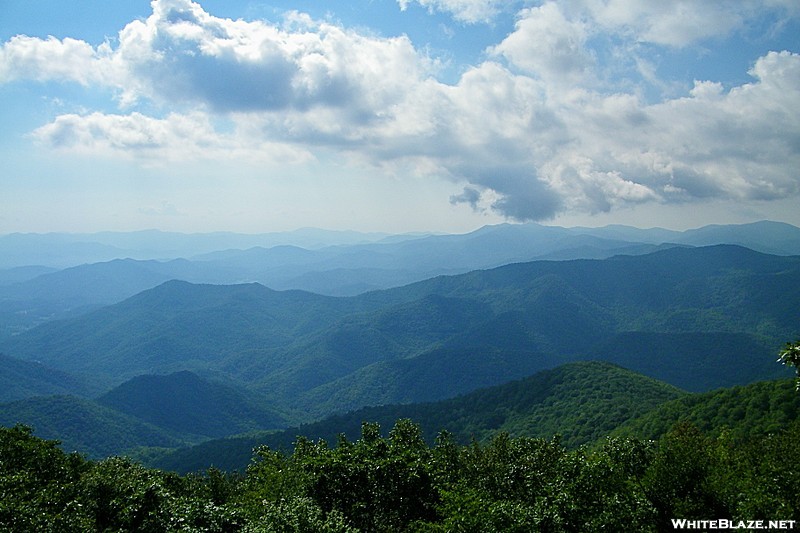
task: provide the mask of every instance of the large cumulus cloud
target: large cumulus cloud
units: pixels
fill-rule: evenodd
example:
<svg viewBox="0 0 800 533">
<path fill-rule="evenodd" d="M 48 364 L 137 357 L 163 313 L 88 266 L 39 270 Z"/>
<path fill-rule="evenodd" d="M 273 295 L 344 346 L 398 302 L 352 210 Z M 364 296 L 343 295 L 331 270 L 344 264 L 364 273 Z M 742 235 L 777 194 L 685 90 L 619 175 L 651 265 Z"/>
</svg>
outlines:
<svg viewBox="0 0 800 533">
<path fill-rule="evenodd" d="M 745 15 L 765 3 L 748 1 L 726 10 L 714 3 L 607 0 L 554 1 L 520 10 L 514 31 L 487 51 L 487 60 L 467 70 L 454 85 L 436 80 L 436 61 L 416 49 L 408 38 L 368 35 L 294 13 L 279 24 L 217 18 L 189 0 L 153 0 L 153 15 L 122 28 L 117 43 L 93 47 L 80 41 L 15 37 L 0 48 L 0 83 L 23 79 L 71 81 L 115 89 L 121 112 L 111 115 L 95 112 L 60 116 L 31 134 L 54 149 L 125 153 L 135 158 L 272 157 L 303 162 L 319 151 L 335 152 L 384 172 L 408 172 L 464 184 L 464 192 L 450 199 L 520 220 L 547 219 L 564 210 L 599 212 L 643 202 L 685 202 L 710 198 L 767 199 L 797 194 L 800 159 L 800 54 L 784 51 L 770 52 L 753 63 L 750 82 L 727 90 L 713 80 L 697 80 L 692 91 L 679 97 L 649 103 L 635 86 L 610 85 L 591 43 L 601 35 L 612 34 L 621 48 L 643 42 L 679 48 L 713 35 L 723 35 L 744 24 Z M 475 22 L 490 16 L 497 8 L 496 2 L 441 2 L 419 2 Z M 765 7 L 787 11 L 795 8 L 777 0 Z"/>
</svg>

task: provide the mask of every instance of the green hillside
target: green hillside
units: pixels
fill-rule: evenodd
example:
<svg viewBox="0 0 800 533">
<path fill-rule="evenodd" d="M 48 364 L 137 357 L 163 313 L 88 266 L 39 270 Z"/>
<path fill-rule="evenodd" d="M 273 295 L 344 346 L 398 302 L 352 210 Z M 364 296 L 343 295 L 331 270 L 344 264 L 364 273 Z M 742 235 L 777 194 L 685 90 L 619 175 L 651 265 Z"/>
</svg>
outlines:
<svg viewBox="0 0 800 533">
<path fill-rule="evenodd" d="M 256 429 L 283 428 L 287 422 L 279 415 L 257 402 L 256 396 L 244 389 L 204 379 L 188 371 L 182 371 L 171 375 L 161 376 L 148 375 L 134 378 L 99 397 L 97 403 L 132 416 L 166 430 L 178 433 L 206 437 L 220 437 Z"/>
<path fill-rule="evenodd" d="M 632 436 L 645 439 L 657 439 L 679 422 L 688 422 L 710 435 L 719 435 L 722 431 L 735 438 L 742 439 L 771 434 L 783 429 L 800 418 L 800 394 L 796 391 L 794 379 L 761 382 L 685 396 L 663 404 L 644 415 L 628 421 L 611 433 L 618 436 Z"/>
<path fill-rule="evenodd" d="M 83 379 L 65 372 L 50 368 L 40 363 L 20 360 L 0 353 L 0 403 L 43 395 L 69 394 L 81 396 L 89 396 L 100 392 L 100 388 L 87 379 Z"/>
<path fill-rule="evenodd" d="M 149 448 L 138 455 L 160 468 L 146 467 L 119 456 L 95 461 L 64 453 L 55 443 L 34 438 L 26 427 L 0 428 L 0 483 L 4 496 L 0 513 L 0 527 L 11 531 L 174 530 L 223 531 L 407 531 L 670 531 L 680 519 L 745 521 L 754 519 L 800 520 L 800 476 L 794 466 L 800 458 L 800 395 L 790 379 L 690 394 L 606 362 L 571 363 L 524 379 L 440 402 L 370 408 L 287 431 L 211 441 L 164 456 Z M 64 413 L 88 401 L 54 396 L 51 403 Z M 204 475 L 179 475 L 165 470 L 205 471 Z M 208 468 L 209 464 L 241 472 L 228 474 Z M 171 382 L 194 378 L 181 374 L 165 377 Z M 108 431 L 107 427 L 82 427 L 83 432 Z M 414 416 L 421 424 L 400 417 Z"/>
<path fill-rule="evenodd" d="M 34 427 L 39 437 L 63 440 L 64 448 L 86 454 L 92 458 L 125 453 L 136 447 L 150 446 L 171 448 L 257 429 L 284 428 L 287 424 L 284 418 L 259 402 L 253 393 L 239 387 L 205 379 L 187 371 L 164 376 L 141 376 L 128 381 L 92 401 L 71 396 L 40 396 L 18 401 L 0 404 L 0 425 L 9 427 L 19 423 Z"/>
<path fill-rule="evenodd" d="M 443 277 L 389 292 L 405 296 L 426 290 L 450 299 L 484 302 L 483 320 L 458 320 L 464 327 L 428 351 L 388 359 L 387 347 L 375 349 L 385 359 L 300 394 L 298 404 L 314 415 L 366 405 L 435 400 L 517 378 L 575 359 L 607 360 L 694 392 L 786 376 L 789 372 L 774 363 L 774 352 L 781 343 L 778 333 L 798 326 L 790 302 L 800 303 L 798 258 L 774 258 L 736 247 L 717 247 L 710 249 L 667 250 L 652 257 L 621 257 L 604 261 L 540 262 L 516 265 L 454 277 Z M 289 381 L 302 381 L 303 373 L 286 373 L 263 381 L 267 392 Z M 371 317 L 361 322 L 363 335 L 373 335 L 380 320 Z M 764 296 L 759 286 L 783 286 L 783 295 Z M 409 334 L 398 326 L 402 338 Z M 747 308 L 753 311 L 752 317 L 745 316 Z"/>
<path fill-rule="evenodd" d="M 661 404 L 686 394 L 673 387 L 605 362 L 579 362 L 540 372 L 528 378 L 474 392 L 439 402 L 371 407 L 271 434 L 261 434 L 213 441 L 149 458 L 156 467 L 179 471 L 202 470 L 212 465 L 225 469 L 240 469 L 245 467 L 255 445 L 266 444 L 274 448 L 289 449 L 299 434 L 312 439 L 323 438 L 333 443 L 340 433 L 351 439 L 358 438 L 363 422 L 375 422 L 388 429 L 399 419 L 408 417 L 419 424 L 426 439 L 431 443 L 441 430 L 448 430 L 459 442 L 466 443 L 473 439 L 486 440 L 500 432 L 507 432 L 513 436 L 550 437 L 558 432 L 566 446 L 573 447 L 596 441 L 627 420 L 642 415 Z"/>
<path fill-rule="evenodd" d="M 800 305 L 800 257 L 771 256 L 736 246 L 714 246 L 706 248 L 673 248 L 642 256 L 619 256 L 604 260 L 538 261 L 428 280 L 399 288 L 344 298 L 326 297 L 298 291 L 277 292 L 258 285 L 216 286 L 171 282 L 79 318 L 46 324 L 7 340 L 3 349 L 14 357 L 35 360 L 66 371 L 94 373 L 118 383 L 141 374 L 162 374 L 184 370 L 221 372 L 248 385 L 274 408 L 290 414 L 296 424 L 339 410 L 377 404 L 431 400 L 516 378 L 566 362 L 599 358 L 619 362 L 661 380 L 698 391 L 787 375 L 783 369 L 767 362 L 785 339 L 797 335 L 797 309 Z"/>
<path fill-rule="evenodd" d="M 608 435 L 658 441 L 680 423 L 690 423 L 712 438 L 724 434 L 740 442 L 783 431 L 800 420 L 800 398 L 791 379 L 761 382 L 702 393 L 688 393 L 608 363 L 586 362 L 569 364 L 503 385 L 484 389 L 444 401 L 409 405 L 392 405 L 366 408 L 281 432 L 255 434 L 205 442 L 198 445 L 166 452 L 140 453 L 142 459 L 159 468 L 184 472 L 204 470 L 212 465 L 225 469 L 241 469 L 248 463 L 253 448 L 265 443 L 274 449 L 289 450 L 299 435 L 313 439 L 321 438 L 333 443 L 340 433 L 351 439 L 357 438 L 363 421 L 375 422 L 388 429 L 398 419 L 409 418 L 419 424 L 424 437 L 431 443 L 440 430 L 447 429 L 460 443 L 468 443 L 474 438 L 485 442 L 503 431 L 515 436 L 550 438 L 559 433 L 563 444 L 569 447 L 601 444 Z"/>
<path fill-rule="evenodd" d="M 36 435 L 42 438 L 61 440 L 63 450 L 79 452 L 93 458 L 99 458 L 119 454 L 138 446 L 172 447 L 184 445 L 191 441 L 165 430 L 91 401 L 71 396 L 44 396 L 0 404 L 0 426 L 11 427 L 19 423 L 34 427 Z"/>
<path fill-rule="evenodd" d="M 445 429 L 454 435 L 458 441 L 466 443 L 473 439 L 484 440 L 499 432 L 507 432 L 513 436 L 550 437 L 558 433 L 567 447 L 574 447 L 595 441 L 626 420 L 643 414 L 656 406 L 685 394 L 677 388 L 605 362 L 592 361 L 571 363 L 540 372 L 527 378 L 475 391 L 458 397 L 431 403 L 369 407 L 321 422 L 299 427 L 300 434 L 305 435 L 307 428 L 319 433 L 325 427 L 331 436 L 337 426 L 349 436 L 356 437 L 363 421 L 377 422 L 388 428 L 398 419 L 409 418 L 420 424 L 424 434 L 431 441 L 440 430 Z"/>
<path fill-rule="evenodd" d="M 562 360 L 552 356 L 486 345 L 460 348 L 437 348 L 413 358 L 379 362 L 362 368 L 344 377 L 325 384 L 297 396 L 296 405 L 313 418 L 319 418 L 331 413 L 341 413 L 354 410 L 366 405 L 406 404 L 441 400 L 470 392 L 476 389 L 501 384 L 531 375 L 542 369 L 557 366 Z"/>
<path fill-rule="evenodd" d="M 275 349 L 294 342 L 308 330 L 323 326 L 351 309 L 348 302 L 301 292 L 276 292 L 257 284 L 227 286 L 195 285 L 178 281 L 171 281 L 117 304 L 109 306 L 75 319 L 46 324 L 10 339 L 8 343 L 15 348 L 8 353 L 20 353 L 32 358 L 38 354 L 58 367 L 110 376 L 120 381 L 139 375 L 218 366 L 225 357 L 258 347 Z"/>
</svg>

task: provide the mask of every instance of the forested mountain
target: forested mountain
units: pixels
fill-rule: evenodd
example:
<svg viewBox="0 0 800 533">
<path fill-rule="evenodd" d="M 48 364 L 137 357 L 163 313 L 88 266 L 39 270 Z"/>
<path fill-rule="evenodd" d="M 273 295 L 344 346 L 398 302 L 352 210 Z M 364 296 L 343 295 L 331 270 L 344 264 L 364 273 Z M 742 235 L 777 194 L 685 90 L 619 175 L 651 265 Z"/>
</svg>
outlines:
<svg viewBox="0 0 800 533">
<path fill-rule="evenodd" d="M 188 371 L 183 371 L 168 375 L 150 375 L 133 378 L 99 397 L 96 403 L 116 410 L 177 434 L 207 437 L 219 437 L 259 429 L 283 428 L 287 423 L 280 415 L 260 404 L 254 394 L 244 389 L 202 378 Z"/>
<path fill-rule="evenodd" d="M 743 439 L 773 434 L 786 427 L 800 417 L 800 397 L 793 380 L 787 379 L 754 383 L 749 385 L 726 388 L 699 394 L 688 395 L 666 402 L 644 415 L 626 422 L 610 433 L 616 436 L 630 436 L 646 439 L 656 439 L 663 435 L 678 422 L 688 422 L 710 435 L 717 436 L 723 433 L 732 438 Z"/>
<path fill-rule="evenodd" d="M 100 309 L 75 319 L 49 323 L 10 339 L 7 345 L 17 347 L 12 353 L 23 353 L 46 362 L 58 361 L 55 367 L 70 368 L 116 379 L 151 373 L 161 373 L 195 368 L 222 367 L 228 357 L 250 353 L 254 350 L 275 350 L 295 342 L 309 333 L 338 321 L 340 317 L 361 308 L 360 301 L 331 298 L 303 292 L 278 292 L 257 284 L 227 286 L 215 285 L 193 285 L 186 282 L 171 281 L 135 296 L 121 303 Z"/>
<path fill-rule="evenodd" d="M 138 376 L 105 393 L 95 400 L 67 395 L 43 395 L 0 404 L 0 425 L 9 427 L 20 422 L 35 427 L 37 436 L 61 439 L 66 450 L 79 452 L 94 458 L 122 454 L 141 446 L 176 447 L 196 443 L 206 439 L 272 428 L 284 428 L 288 425 L 281 415 L 260 402 L 256 395 L 238 386 L 198 376 L 186 370 L 175 374 Z"/>
<path fill-rule="evenodd" d="M 0 337 L 18 333 L 38 324 L 58 318 L 70 318 L 125 299 L 176 277 L 194 279 L 203 277 L 192 263 L 184 260 L 174 260 L 169 262 L 147 261 L 137 261 L 130 259 L 116 259 L 109 262 L 89 264 L 48 273 L 26 280 L 0 287 Z"/>
<path fill-rule="evenodd" d="M 432 279 L 406 286 L 342 299 L 297 291 L 274 291 L 257 284 L 217 286 L 169 282 L 124 301 L 74 319 L 44 324 L 4 342 L 4 351 L 15 357 L 37 360 L 61 370 L 96 374 L 111 385 L 139 375 L 192 370 L 215 370 L 243 382 L 297 422 L 334 412 L 377 404 L 439 399 L 519 378 L 565 362 L 596 357 L 616 361 L 660 379 L 697 391 L 786 375 L 773 362 L 775 350 L 796 332 L 800 287 L 800 258 L 767 255 L 731 245 L 701 248 L 673 248 L 642 256 L 620 256 L 603 260 L 539 261 Z M 651 353 L 639 344 L 660 347 Z"/>
<path fill-rule="evenodd" d="M 340 432 L 356 439 L 363 421 L 377 422 L 388 428 L 399 418 L 412 418 L 421 425 L 424 434 L 431 443 L 439 431 L 447 429 L 463 444 L 474 438 L 484 440 L 502 430 L 517 435 L 549 437 L 556 433 L 561 434 L 566 445 L 571 447 L 596 441 L 621 424 L 685 393 L 669 385 L 604 362 L 579 362 L 541 372 L 527 378 L 439 402 L 371 407 L 283 431 L 211 442 L 198 447 L 166 454 L 158 465 L 185 471 L 179 462 L 189 457 L 228 469 L 244 467 L 255 444 L 266 443 L 274 447 L 289 448 L 298 435 L 334 440 Z M 141 376 L 124 383 L 93 401 L 69 396 L 38 397 L 0 405 L 0 423 L 8 427 L 21 422 L 35 428 L 38 436 L 61 439 L 66 450 L 75 450 L 94 458 L 131 452 L 137 446 L 175 447 L 196 443 L 205 439 L 287 426 L 280 416 L 259 403 L 258 398 L 246 391 L 185 372 L 162 376 Z M 246 462 L 233 464 L 234 457 Z M 223 450 L 217 454 L 206 450 Z"/>
<path fill-rule="evenodd" d="M 285 244 L 270 247 L 258 246 L 245 249 L 227 249 L 195 256 L 191 259 L 158 260 L 134 259 L 119 252 L 119 259 L 80 265 L 42 274 L 24 277 L 17 282 L 0 284 L 0 336 L 7 336 L 54 318 L 65 318 L 104 305 L 112 304 L 172 279 L 201 283 L 228 284 L 255 281 L 277 290 L 300 289 L 328 295 L 353 295 L 376 289 L 400 286 L 443 274 L 453 274 L 554 254 L 560 258 L 587 257 L 606 257 L 616 252 L 644 253 L 653 249 L 653 244 L 642 245 L 590 236 L 572 235 L 562 228 L 548 228 L 536 225 L 503 225 L 483 229 L 466 235 L 418 236 L 400 236 L 375 242 L 354 243 L 311 249 Z M 177 236 L 157 234 L 166 241 L 160 245 L 163 254 L 168 253 L 167 242 L 184 251 Z M 254 236 L 248 240 L 234 236 L 228 246 L 259 241 Z M 140 240 L 120 235 L 120 244 L 131 246 Z M 21 276 L 23 272 L 19 268 L 7 271 L 10 279 Z M 223 243 L 221 236 L 209 238 L 209 242 Z M 140 257 L 145 251 L 131 250 L 133 257 Z"/>
<path fill-rule="evenodd" d="M 265 444 L 275 450 L 291 450 L 299 436 L 335 443 L 340 433 L 350 440 L 358 438 L 363 422 L 376 423 L 388 431 L 398 419 L 408 418 L 419 424 L 423 437 L 432 444 L 440 430 L 448 430 L 459 443 L 466 444 L 474 439 L 487 442 L 502 432 L 517 436 L 550 438 L 558 433 L 561 443 L 571 448 L 581 445 L 601 446 L 607 436 L 626 437 L 655 441 L 665 437 L 677 424 L 688 422 L 713 438 L 725 434 L 731 443 L 776 434 L 797 423 L 800 413 L 800 398 L 791 379 L 760 382 L 703 393 L 688 393 L 608 363 L 596 362 L 569 363 L 524 379 L 484 389 L 443 401 L 419 404 L 370 407 L 275 433 L 226 438 L 170 451 L 139 451 L 139 457 L 155 467 L 181 472 L 202 471 L 213 465 L 227 470 L 244 469 L 249 462 L 254 448 Z"/>
<path fill-rule="evenodd" d="M 0 426 L 11 427 L 21 422 L 36 428 L 37 437 L 51 439 L 58 439 L 62 444 L 62 448 L 68 452 L 76 451 L 93 458 L 101 458 L 122 453 L 138 446 L 174 447 L 201 440 L 197 438 L 189 439 L 92 401 L 72 396 L 39 396 L 8 403 L 0 404 Z"/>
<path fill-rule="evenodd" d="M 61 445 L 66 451 L 93 449 L 92 457 L 102 457 L 139 441 L 157 447 L 141 449 L 138 457 L 168 470 L 206 472 L 183 476 L 142 466 L 127 458 L 89 460 L 77 454 L 66 455 L 54 442 L 40 441 L 25 427 L 0 428 L 0 483 L 4 494 L 0 526 L 12 530 L 185 530 L 219 531 L 297 529 L 313 531 L 396 530 L 610 530 L 667 531 L 686 516 L 698 518 L 732 517 L 736 524 L 750 515 L 798 520 L 800 477 L 791 466 L 798 461 L 800 398 L 793 380 L 763 382 L 705 393 L 690 394 L 606 362 L 576 362 L 520 380 L 435 403 L 373 407 L 285 431 L 217 440 L 165 454 L 162 447 L 176 445 L 169 432 L 94 402 L 61 396 L 29 399 L 0 406 L 0 424 L 11 426 L 21 413 L 45 428 L 36 433 L 77 436 Z M 219 405 L 200 404 L 211 417 L 224 416 L 229 400 L 249 402 L 248 395 L 231 386 L 182 372 L 171 375 L 135 378 L 103 396 L 102 401 L 174 424 L 181 415 L 177 411 L 164 413 L 134 400 L 143 393 L 154 402 L 177 394 L 176 409 L 193 407 L 192 391 Z M 209 464 L 242 473 L 227 475 Z"/>
<path fill-rule="evenodd" d="M 485 441 L 500 432 L 507 432 L 513 436 L 547 437 L 560 434 L 565 445 L 573 447 L 594 442 L 608 434 L 623 422 L 646 413 L 667 401 L 684 396 L 685 392 L 669 385 L 605 362 L 579 362 L 540 372 L 524 379 L 475 391 L 468 394 L 437 402 L 389 405 L 366 408 L 274 433 L 218 440 L 149 457 L 153 466 L 182 472 L 205 469 L 213 465 L 227 470 L 242 469 L 247 465 L 254 447 L 265 444 L 274 449 L 290 449 L 298 436 L 335 442 L 340 433 L 353 440 L 360 435 L 362 421 L 377 423 L 388 431 L 398 419 L 409 418 L 419 425 L 426 440 L 431 443 L 440 431 L 447 430 L 463 445 L 474 439 Z"/>
<path fill-rule="evenodd" d="M 41 436 L 63 439 L 65 446 L 98 457 L 144 445 L 164 465 L 237 464 L 249 460 L 254 442 L 271 442 L 288 448 L 298 433 L 333 438 L 342 431 L 356 439 L 362 419 L 379 421 L 386 429 L 405 416 L 419 421 L 427 438 L 446 427 L 462 442 L 507 431 L 513 435 L 544 436 L 560 433 L 566 446 L 592 443 L 627 420 L 630 426 L 618 430 L 651 439 L 666 432 L 673 421 L 689 418 L 705 430 L 715 432 L 722 420 L 753 434 L 784 426 L 797 415 L 784 391 L 767 391 L 775 417 L 760 416 L 764 400 L 746 399 L 743 413 L 723 391 L 708 402 L 678 390 L 700 392 L 789 375 L 774 359 L 779 346 L 797 335 L 800 300 L 800 256 L 766 254 L 733 245 L 695 247 L 682 244 L 723 235 L 731 228 L 708 228 L 696 233 L 642 232 L 634 243 L 631 228 L 608 228 L 601 234 L 528 225 L 488 227 L 464 236 L 410 236 L 386 241 L 309 249 L 286 245 L 215 252 L 190 260 L 118 260 L 55 271 L 34 269 L 14 271 L 0 290 L 6 339 L 0 339 L 1 423 L 30 423 Z M 390 284 L 462 269 L 470 272 L 437 276 L 401 286 L 346 296 L 329 296 L 296 290 L 276 290 L 259 283 L 209 284 L 268 276 L 294 276 L 313 284 L 324 278 L 359 292 L 394 279 Z M 770 235 L 764 246 L 785 251 L 793 246 L 793 227 L 758 226 Z M 266 429 L 276 432 L 213 441 L 163 457 L 153 450 Z M 560 258 L 577 256 L 598 258 L 526 261 L 532 256 Z M 630 421 L 663 404 L 651 420 Z M 730 233 L 746 243 L 752 227 Z M 633 255 L 607 256 L 623 250 Z M 277 432 L 292 424 L 300 429 Z M 22 332 L 36 320 L 42 324 Z M 716 420 L 706 420 L 715 408 Z"/>
<path fill-rule="evenodd" d="M 640 255 L 666 247 L 723 244 L 737 244 L 777 255 L 800 254 L 800 228 L 771 221 L 735 226 L 713 226 L 681 232 L 658 229 L 643 230 L 621 226 L 598 228 L 565 228 L 526 224 L 504 224 L 486 227 L 463 235 L 387 235 L 307 230 L 267 235 L 207 234 L 186 235 L 155 232 L 111 233 L 88 235 L 0 235 L 0 270 L 5 259 L 8 269 L 0 271 L 0 337 L 12 335 L 48 320 L 71 317 L 103 305 L 112 304 L 171 279 L 200 283 L 228 284 L 257 282 L 276 290 L 298 289 L 335 296 L 351 296 L 369 291 L 401 286 L 440 275 L 450 275 L 512 263 L 548 259 L 599 259 L 621 254 Z M 63 270 L 51 272 L 52 267 L 19 266 L 41 264 L 60 266 Z"/>
<path fill-rule="evenodd" d="M 50 368 L 37 362 L 25 361 L 10 357 L 0 353 L 0 403 L 37 396 L 64 394 L 87 396 L 100 393 L 103 389 L 91 380 L 75 376 L 68 373 Z"/>
</svg>

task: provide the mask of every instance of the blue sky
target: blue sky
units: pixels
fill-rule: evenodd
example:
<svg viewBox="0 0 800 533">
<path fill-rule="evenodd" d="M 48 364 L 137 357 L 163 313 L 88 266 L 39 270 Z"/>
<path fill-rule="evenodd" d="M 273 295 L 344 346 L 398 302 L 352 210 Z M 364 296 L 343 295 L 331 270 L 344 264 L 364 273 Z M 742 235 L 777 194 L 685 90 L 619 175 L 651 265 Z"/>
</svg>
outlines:
<svg viewBox="0 0 800 533">
<path fill-rule="evenodd" d="M 74 0 L 1 0 L 0 31 L 0 234 L 16 232 L 131 230 L 151 228 L 176 231 L 278 231 L 310 226 L 371 231 L 465 231 L 501 221 L 533 221 L 572 226 L 616 223 L 682 229 L 707 224 L 772 219 L 800 225 L 800 5 L 794 0 L 727 1 L 585 0 L 519 1 L 479 0 L 368 0 L 343 3 L 302 1 Z"/>
</svg>

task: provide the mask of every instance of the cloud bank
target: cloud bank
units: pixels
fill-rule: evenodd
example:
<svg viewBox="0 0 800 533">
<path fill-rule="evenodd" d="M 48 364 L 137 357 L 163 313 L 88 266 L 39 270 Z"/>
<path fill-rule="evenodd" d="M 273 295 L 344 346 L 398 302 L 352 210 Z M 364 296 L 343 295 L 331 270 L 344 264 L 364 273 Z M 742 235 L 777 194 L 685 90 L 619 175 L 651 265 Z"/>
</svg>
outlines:
<svg viewBox="0 0 800 533">
<path fill-rule="evenodd" d="M 39 143 L 57 150 L 121 155 L 144 161 L 208 158 L 270 159 L 299 164 L 323 152 L 341 154 L 358 165 L 371 165 L 376 171 L 452 180 L 465 188 L 449 200 L 496 211 L 513 220 L 544 220 L 566 211 L 596 213 L 648 202 L 689 202 L 710 199 L 774 199 L 800 193 L 800 54 L 779 50 L 768 52 L 751 65 L 750 82 L 728 89 L 713 80 L 696 80 L 691 91 L 679 97 L 648 101 L 634 78 L 609 83 L 609 70 L 622 68 L 607 58 L 626 55 L 630 69 L 641 42 L 675 49 L 738 30 L 753 12 L 765 9 L 796 17 L 795 2 L 661 2 L 646 0 L 594 0 L 552 1 L 519 10 L 514 31 L 486 52 L 486 60 L 466 70 L 454 85 L 436 80 L 437 63 L 404 36 L 387 38 L 362 33 L 292 12 L 279 24 L 217 18 L 190 0 L 153 0 L 151 17 L 129 23 L 114 42 L 95 47 L 74 39 L 14 37 L 0 47 L 0 83 L 58 81 L 105 87 L 115 92 L 120 112 L 61 115 L 30 133 Z M 415 0 L 421 5 L 470 23 L 486 22 L 498 11 L 498 2 L 466 0 Z M 592 44 L 600 39 L 615 43 L 602 52 Z M 412 0 L 398 0 L 399 8 L 406 9 Z"/>
</svg>

